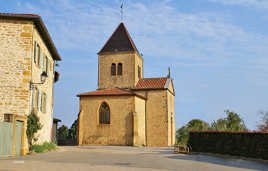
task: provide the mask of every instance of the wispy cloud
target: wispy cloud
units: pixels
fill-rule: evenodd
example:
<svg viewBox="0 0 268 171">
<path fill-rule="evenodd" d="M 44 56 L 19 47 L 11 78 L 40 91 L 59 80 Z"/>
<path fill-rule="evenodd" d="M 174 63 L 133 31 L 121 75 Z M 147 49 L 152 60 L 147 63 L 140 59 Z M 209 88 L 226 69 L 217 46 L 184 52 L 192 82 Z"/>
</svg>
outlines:
<svg viewBox="0 0 268 171">
<path fill-rule="evenodd" d="M 268 1 L 266 0 L 209 0 L 210 2 L 221 3 L 227 5 L 240 5 L 250 7 L 264 8 L 268 8 Z"/>
<path fill-rule="evenodd" d="M 251 53 L 257 56 L 263 56 L 268 53 L 267 48 L 268 36 L 262 35 L 246 31 L 240 27 L 227 22 L 222 16 L 210 14 L 181 12 L 169 5 L 169 1 L 160 2 L 148 4 L 133 2 L 126 5 L 124 20 L 140 51 L 146 55 L 158 57 L 167 57 L 181 59 L 211 59 L 216 58 L 219 60 L 213 60 L 219 64 L 211 63 L 215 65 L 226 63 L 234 57 L 240 57 Z M 60 48 L 69 50 L 74 49 L 96 53 L 106 41 L 120 20 L 119 1 L 117 2 L 119 7 L 91 1 L 87 3 L 68 0 L 57 0 L 46 1 L 42 0 L 39 4 L 24 3 L 20 2 L 19 9 L 26 10 L 37 13 L 41 13 L 47 24 L 57 44 Z M 233 4 L 245 3 L 248 4 L 266 4 L 266 1 L 248 0 L 209 0 L 211 1 Z"/>
</svg>

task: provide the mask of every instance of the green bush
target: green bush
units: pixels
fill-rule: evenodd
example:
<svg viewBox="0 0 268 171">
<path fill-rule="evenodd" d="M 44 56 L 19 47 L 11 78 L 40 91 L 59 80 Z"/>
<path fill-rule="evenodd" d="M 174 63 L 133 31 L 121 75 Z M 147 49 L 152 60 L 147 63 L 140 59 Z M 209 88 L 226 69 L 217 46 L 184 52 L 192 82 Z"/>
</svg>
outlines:
<svg viewBox="0 0 268 171">
<path fill-rule="evenodd" d="M 55 150 L 57 146 L 55 146 L 57 145 L 51 142 L 46 142 L 41 145 L 37 145 L 39 144 L 32 145 L 32 152 L 40 153 L 48 151 Z"/>
</svg>

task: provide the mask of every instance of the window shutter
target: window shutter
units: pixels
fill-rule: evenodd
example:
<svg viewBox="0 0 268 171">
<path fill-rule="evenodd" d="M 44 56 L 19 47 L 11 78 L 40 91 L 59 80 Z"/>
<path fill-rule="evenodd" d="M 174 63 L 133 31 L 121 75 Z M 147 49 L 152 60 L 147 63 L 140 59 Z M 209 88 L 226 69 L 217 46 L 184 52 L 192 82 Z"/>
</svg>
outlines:
<svg viewBox="0 0 268 171">
<path fill-rule="evenodd" d="M 36 63 L 36 56 L 37 46 L 37 42 L 35 40 L 34 45 L 34 63 Z"/>
<path fill-rule="evenodd" d="M 39 47 L 38 60 L 38 64 L 40 68 L 41 58 L 42 54 L 41 56 L 42 52 L 40 45 Z"/>
<path fill-rule="evenodd" d="M 47 108 L 46 110 L 47 106 L 46 108 L 47 102 L 47 97 L 45 93 L 44 96 L 44 112 L 45 114 L 47 112 Z"/>
<path fill-rule="evenodd" d="M 43 66 L 42 71 L 44 71 L 46 70 L 46 57 L 44 52 L 43 57 L 42 61 L 43 59 L 42 63 L 43 61 L 42 66 L 43 64 L 42 68 Z"/>
<path fill-rule="evenodd" d="M 47 75 L 49 74 L 49 70 L 50 62 L 47 57 L 46 69 Z"/>
<path fill-rule="evenodd" d="M 42 110 L 43 106 L 43 93 L 41 93 L 41 98 L 40 107 L 40 111 L 44 111 Z"/>
<path fill-rule="evenodd" d="M 36 92 L 34 91 L 37 89 L 33 88 L 32 97 L 32 111 L 34 109 L 35 101 Z"/>
<path fill-rule="evenodd" d="M 40 109 L 39 108 L 39 90 L 37 89 L 36 103 L 36 110 Z"/>
</svg>

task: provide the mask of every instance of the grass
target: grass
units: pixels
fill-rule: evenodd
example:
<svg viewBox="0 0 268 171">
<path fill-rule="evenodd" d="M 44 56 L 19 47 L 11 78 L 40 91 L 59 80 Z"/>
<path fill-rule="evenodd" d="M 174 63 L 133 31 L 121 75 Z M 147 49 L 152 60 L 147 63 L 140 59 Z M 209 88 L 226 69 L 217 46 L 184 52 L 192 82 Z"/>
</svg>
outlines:
<svg viewBox="0 0 268 171">
<path fill-rule="evenodd" d="M 51 142 L 46 142 L 41 145 L 36 144 L 32 146 L 32 152 L 40 153 L 54 150 L 56 149 L 57 145 Z"/>
</svg>

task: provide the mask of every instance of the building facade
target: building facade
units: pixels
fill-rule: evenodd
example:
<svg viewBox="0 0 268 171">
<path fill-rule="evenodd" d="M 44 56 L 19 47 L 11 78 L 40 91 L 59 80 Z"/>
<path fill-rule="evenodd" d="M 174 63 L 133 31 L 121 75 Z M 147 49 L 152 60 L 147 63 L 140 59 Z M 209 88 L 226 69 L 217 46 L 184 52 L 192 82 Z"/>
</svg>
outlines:
<svg viewBox="0 0 268 171">
<path fill-rule="evenodd" d="M 175 122 L 174 99 L 175 93 L 172 80 L 169 73 L 167 77 L 153 78 L 144 78 L 143 65 L 143 59 L 130 36 L 124 24 L 121 22 L 112 35 L 102 48 L 98 54 L 99 58 L 98 69 L 98 88 L 96 91 L 78 94 L 80 101 L 80 109 L 78 125 L 78 145 L 115 145 L 152 146 L 162 147 L 175 145 Z"/>
<path fill-rule="evenodd" d="M 23 146 L 22 150 L 24 154 L 28 150 L 26 137 L 27 117 L 33 110 L 36 113 L 40 120 L 42 126 L 41 130 L 37 133 L 37 143 L 42 143 L 46 141 L 51 141 L 51 136 L 53 120 L 53 103 L 55 75 L 58 75 L 55 71 L 55 62 L 61 60 L 61 59 L 47 30 L 40 16 L 31 14 L 14 14 L 0 13 L 0 121 L 5 121 L 10 116 L 16 120 L 21 117 L 18 121 L 22 122 L 22 142 Z M 41 74 L 45 74 L 47 77 L 44 83 L 41 82 Z"/>
</svg>

